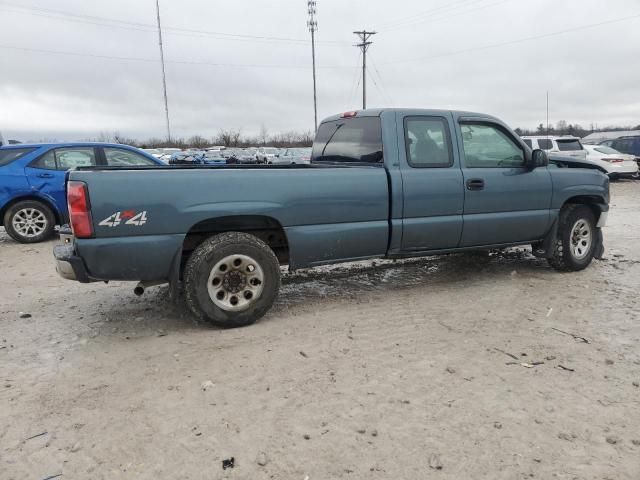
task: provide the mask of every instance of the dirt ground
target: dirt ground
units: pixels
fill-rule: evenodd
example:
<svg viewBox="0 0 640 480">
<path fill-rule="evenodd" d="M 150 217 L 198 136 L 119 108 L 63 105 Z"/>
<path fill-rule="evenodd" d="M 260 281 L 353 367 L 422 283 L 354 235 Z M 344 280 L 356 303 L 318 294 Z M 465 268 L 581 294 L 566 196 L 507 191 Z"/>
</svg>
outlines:
<svg viewBox="0 0 640 480">
<path fill-rule="evenodd" d="M 487 258 L 459 255 L 402 262 L 372 262 L 288 275 L 276 306 L 260 323 L 244 329 L 220 330 L 197 324 L 181 305 L 169 302 L 167 287 L 153 287 L 141 298 L 133 296 L 133 284 L 121 283 L 83 285 L 57 278 L 50 253 L 55 242 L 22 246 L 0 233 L 0 479 L 41 480 L 61 474 L 63 479 L 439 479 L 640 479 L 640 250 L 640 182 L 612 183 L 612 207 L 605 233 L 606 259 L 579 273 L 559 274 L 521 248 Z M 234 457 L 234 468 L 223 469 L 222 461 Z"/>
</svg>

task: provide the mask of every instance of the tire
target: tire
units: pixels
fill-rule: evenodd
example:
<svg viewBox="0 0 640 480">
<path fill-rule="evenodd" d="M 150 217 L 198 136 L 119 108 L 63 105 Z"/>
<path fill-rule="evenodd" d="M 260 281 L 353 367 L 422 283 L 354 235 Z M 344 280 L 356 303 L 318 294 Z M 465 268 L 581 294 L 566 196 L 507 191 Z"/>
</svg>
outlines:
<svg viewBox="0 0 640 480">
<path fill-rule="evenodd" d="M 199 318 L 219 327 L 226 328 L 242 327 L 252 324 L 262 317 L 272 306 L 278 294 L 280 283 L 280 266 L 275 254 L 267 244 L 253 235 L 240 232 L 228 232 L 208 238 L 194 250 L 187 262 L 184 272 L 184 287 L 186 302 L 191 311 Z"/>
<path fill-rule="evenodd" d="M 598 240 L 596 222 L 594 214 L 588 206 L 579 204 L 568 204 L 562 208 L 559 216 L 557 236 L 552 257 L 548 259 L 548 263 L 555 269 L 559 271 L 578 271 L 587 267 L 592 261 Z"/>
<path fill-rule="evenodd" d="M 53 235 L 56 222 L 55 216 L 50 207 L 43 203 L 35 200 L 24 200 L 16 203 L 9 208 L 4 215 L 3 224 L 8 235 L 16 241 L 20 243 L 34 243 L 41 242 L 49 238 Z"/>
</svg>

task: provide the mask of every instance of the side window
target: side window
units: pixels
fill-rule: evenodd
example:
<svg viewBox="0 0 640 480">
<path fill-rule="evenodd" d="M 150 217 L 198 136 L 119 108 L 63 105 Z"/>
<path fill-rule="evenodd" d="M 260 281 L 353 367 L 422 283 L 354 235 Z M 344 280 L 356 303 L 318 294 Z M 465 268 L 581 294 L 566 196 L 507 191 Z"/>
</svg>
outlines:
<svg viewBox="0 0 640 480">
<path fill-rule="evenodd" d="M 453 160 L 449 130 L 445 119 L 437 117 L 407 117 L 405 120 L 405 143 L 408 163 L 413 167 L 448 167 L 453 164 Z"/>
<path fill-rule="evenodd" d="M 55 155 L 54 150 L 50 150 L 47 152 L 30 165 L 30 166 L 34 168 L 49 169 L 54 170 L 57 168 L 55 159 Z"/>
<path fill-rule="evenodd" d="M 468 123 L 466 122 L 461 124 L 466 166 L 472 168 L 492 168 L 503 167 L 507 168 L 520 167 L 524 167 L 524 151 L 503 131 L 498 126 L 482 123 Z"/>
<path fill-rule="evenodd" d="M 108 166 L 134 166 L 157 165 L 153 161 L 140 154 L 129 150 L 112 147 L 105 147 L 104 150 L 106 161 Z"/>
<path fill-rule="evenodd" d="M 531 148 L 533 148 L 532 145 L 532 140 L 530 139 L 523 139 L 524 143 Z"/>
<path fill-rule="evenodd" d="M 550 150 L 554 147 L 553 146 L 552 140 L 548 139 L 538 139 L 538 148 L 545 150 Z"/>
<path fill-rule="evenodd" d="M 314 140 L 312 155 L 312 162 L 329 162 L 334 163 L 338 162 L 367 163 L 381 163 L 383 159 L 380 117 L 359 117 L 361 118 L 342 119 L 321 124 Z"/>
<path fill-rule="evenodd" d="M 59 148 L 54 150 L 58 170 L 69 170 L 70 168 L 96 166 L 96 161 L 94 148 L 90 147 L 70 147 L 66 148 Z"/>
</svg>

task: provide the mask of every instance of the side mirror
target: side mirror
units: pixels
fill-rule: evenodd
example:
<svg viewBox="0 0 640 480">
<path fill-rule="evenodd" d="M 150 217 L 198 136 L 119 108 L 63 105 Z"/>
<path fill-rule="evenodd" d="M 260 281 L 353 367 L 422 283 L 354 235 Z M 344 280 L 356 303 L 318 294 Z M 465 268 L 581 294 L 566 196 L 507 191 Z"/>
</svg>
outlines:
<svg viewBox="0 0 640 480">
<path fill-rule="evenodd" d="M 549 162 L 547 154 L 544 150 L 540 149 L 536 149 L 532 151 L 530 159 L 528 163 L 528 168 L 531 170 L 535 169 L 535 168 L 547 166 Z"/>
</svg>

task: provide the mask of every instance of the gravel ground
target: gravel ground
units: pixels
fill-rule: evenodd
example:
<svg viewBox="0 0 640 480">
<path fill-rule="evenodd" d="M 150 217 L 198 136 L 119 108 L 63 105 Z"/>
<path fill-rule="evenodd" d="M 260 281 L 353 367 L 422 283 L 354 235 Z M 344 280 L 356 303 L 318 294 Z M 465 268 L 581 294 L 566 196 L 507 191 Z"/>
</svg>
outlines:
<svg viewBox="0 0 640 480">
<path fill-rule="evenodd" d="M 244 329 L 220 330 L 197 324 L 182 306 L 170 303 L 166 287 L 153 287 L 141 298 L 132 295 L 133 284 L 119 283 L 82 285 L 57 278 L 51 259 L 52 242 L 18 246 L 0 230 L 0 479 L 90 478 L 95 479 L 391 479 L 640 479 L 640 254 L 636 245 L 640 238 L 639 182 L 612 183 L 612 208 L 605 234 L 606 258 L 580 273 L 559 274 L 521 248 L 488 257 L 456 255 L 401 262 L 370 262 L 286 275 L 278 304 L 260 323 Z M 234 468 L 223 469 L 223 460 L 234 457 Z"/>
</svg>

